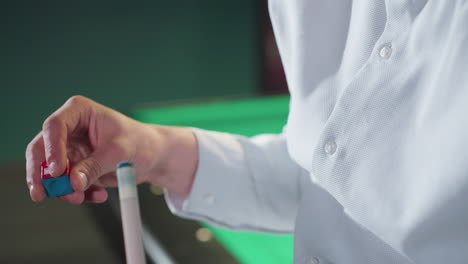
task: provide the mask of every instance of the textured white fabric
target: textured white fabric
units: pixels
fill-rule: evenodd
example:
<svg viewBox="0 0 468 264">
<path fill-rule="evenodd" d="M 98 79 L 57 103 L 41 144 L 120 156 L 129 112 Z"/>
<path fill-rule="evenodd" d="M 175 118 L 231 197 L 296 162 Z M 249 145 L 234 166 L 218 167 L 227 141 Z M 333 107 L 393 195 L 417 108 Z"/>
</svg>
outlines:
<svg viewBox="0 0 468 264">
<path fill-rule="evenodd" d="M 322 263 L 403 263 L 468 263 L 468 1 L 384 0 L 345 1 L 341 0 L 269 0 L 270 14 L 285 69 L 291 96 L 289 119 L 283 136 L 266 135 L 252 139 L 194 129 L 199 143 L 200 163 L 190 197 L 171 197 L 167 194 L 168 202 L 174 213 L 239 229 L 287 232 L 295 229 L 295 263 L 306 263 L 315 257 Z"/>
</svg>

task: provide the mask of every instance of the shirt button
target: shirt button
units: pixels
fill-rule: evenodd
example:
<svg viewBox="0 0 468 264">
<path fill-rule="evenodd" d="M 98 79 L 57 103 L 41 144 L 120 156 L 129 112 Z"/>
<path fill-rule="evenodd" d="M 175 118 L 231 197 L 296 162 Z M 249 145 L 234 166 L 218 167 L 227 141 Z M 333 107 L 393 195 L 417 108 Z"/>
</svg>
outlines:
<svg viewBox="0 0 468 264">
<path fill-rule="evenodd" d="M 325 153 L 329 154 L 327 155 L 332 155 L 336 152 L 337 148 L 337 146 L 336 142 L 332 141 L 329 141 L 325 144 L 324 149 Z"/>
<path fill-rule="evenodd" d="M 310 259 L 306 264 L 320 264 L 320 263 L 319 259 L 318 259 L 314 257 Z"/>
<path fill-rule="evenodd" d="M 384 59 L 389 59 L 392 53 L 392 49 L 391 46 L 385 46 L 381 48 L 379 52 L 380 57 Z"/>
</svg>

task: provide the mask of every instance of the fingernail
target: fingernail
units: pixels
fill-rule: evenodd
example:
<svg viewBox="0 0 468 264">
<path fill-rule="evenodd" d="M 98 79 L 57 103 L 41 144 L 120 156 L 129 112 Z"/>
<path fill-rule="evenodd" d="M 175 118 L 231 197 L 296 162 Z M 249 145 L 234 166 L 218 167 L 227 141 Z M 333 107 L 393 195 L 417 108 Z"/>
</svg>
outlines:
<svg viewBox="0 0 468 264">
<path fill-rule="evenodd" d="M 37 202 L 34 197 L 33 193 L 34 187 L 34 185 L 30 184 L 28 184 L 28 186 L 30 194 L 31 199 L 33 202 Z"/>
<path fill-rule="evenodd" d="M 56 162 L 52 162 L 49 164 L 48 165 L 49 170 L 52 175 L 56 175 L 57 166 Z"/>
<path fill-rule="evenodd" d="M 79 177 L 81 183 L 82 189 L 83 191 L 87 186 L 88 180 L 86 174 L 82 172 L 79 172 L 77 173 Z"/>
</svg>

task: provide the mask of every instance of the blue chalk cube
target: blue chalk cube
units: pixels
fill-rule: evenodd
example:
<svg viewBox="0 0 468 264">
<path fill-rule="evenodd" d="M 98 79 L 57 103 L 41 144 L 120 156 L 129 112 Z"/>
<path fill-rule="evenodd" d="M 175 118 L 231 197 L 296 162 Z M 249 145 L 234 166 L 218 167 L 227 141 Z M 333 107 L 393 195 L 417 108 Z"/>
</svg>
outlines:
<svg viewBox="0 0 468 264">
<path fill-rule="evenodd" d="M 42 181 L 44 187 L 46 191 L 48 197 L 54 197 L 63 195 L 68 194 L 74 192 L 74 191 L 71 185 L 69 175 L 64 175 L 57 177 L 43 178 Z"/>
</svg>

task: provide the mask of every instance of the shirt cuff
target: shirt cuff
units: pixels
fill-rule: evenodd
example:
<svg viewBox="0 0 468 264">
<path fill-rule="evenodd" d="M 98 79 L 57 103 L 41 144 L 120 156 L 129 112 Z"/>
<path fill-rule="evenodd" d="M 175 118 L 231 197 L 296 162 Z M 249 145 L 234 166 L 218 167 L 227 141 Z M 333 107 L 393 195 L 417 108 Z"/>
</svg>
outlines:
<svg viewBox="0 0 468 264">
<path fill-rule="evenodd" d="M 166 189 L 164 191 L 166 202 L 169 208 L 172 213 L 181 217 L 207 222 L 215 226 L 239 230 L 252 230 L 261 231 L 255 223 L 255 219 L 248 217 L 256 215 L 253 211 L 256 206 L 251 204 L 247 206 L 242 201 L 248 201 L 251 203 L 256 200 L 253 193 L 243 188 L 252 185 L 247 183 L 249 177 L 242 177 L 246 172 L 245 165 L 243 164 L 244 154 L 241 144 L 236 140 L 237 136 L 230 134 L 199 129 L 195 128 L 191 128 L 197 139 L 199 159 L 198 166 L 193 184 L 189 196 L 184 196 L 171 192 Z M 249 222 L 243 220 L 247 215 Z M 239 217 L 239 212 L 242 212 L 243 217 Z"/>
</svg>

